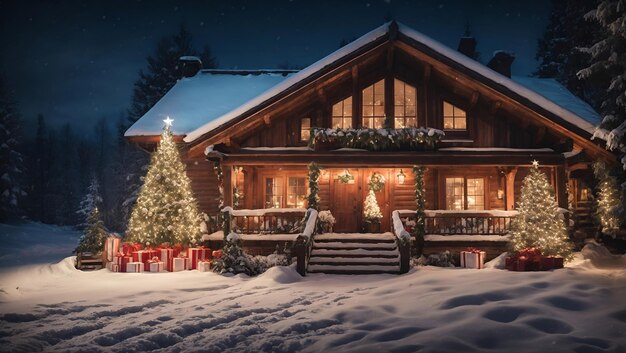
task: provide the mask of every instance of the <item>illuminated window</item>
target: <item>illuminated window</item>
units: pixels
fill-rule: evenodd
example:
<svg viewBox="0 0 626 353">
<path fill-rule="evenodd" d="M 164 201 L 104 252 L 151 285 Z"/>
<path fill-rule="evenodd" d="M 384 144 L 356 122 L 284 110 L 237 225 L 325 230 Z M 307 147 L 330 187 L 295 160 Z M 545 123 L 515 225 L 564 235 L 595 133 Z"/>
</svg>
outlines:
<svg viewBox="0 0 626 353">
<path fill-rule="evenodd" d="M 451 104 L 443 100 L 444 130 L 466 130 L 466 112 Z"/>
<path fill-rule="evenodd" d="M 474 178 L 453 177 L 445 179 L 446 201 L 446 210 L 485 210 L 485 199 L 484 178 Z"/>
<path fill-rule="evenodd" d="M 416 88 L 398 79 L 394 79 L 394 110 L 395 128 L 417 127 L 417 101 Z"/>
<path fill-rule="evenodd" d="M 363 118 L 362 123 L 363 127 L 370 128 L 380 128 L 384 127 L 385 120 L 384 103 L 385 99 L 384 90 L 384 80 L 381 80 L 366 88 L 362 91 L 363 97 L 362 107 L 363 111 L 362 114 Z"/>
<path fill-rule="evenodd" d="M 332 128 L 352 128 L 352 97 L 349 97 L 333 105 L 332 110 Z"/>
<path fill-rule="evenodd" d="M 310 137 L 311 119 L 309 118 L 302 118 L 300 122 L 300 137 L 301 141 L 308 141 Z"/>
<path fill-rule="evenodd" d="M 307 192 L 306 183 L 306 178 L 302 177 L 288 177 L 287 201 L 286 208 L 304 208 L 306 196 Z"/>
<path fill-rule="evenodd" d="M 278 208 L 282 207 L 283 197 L 283 178 L 273 178 L 269 177 L 265 179 L 265 208 Z"/>
</svg>

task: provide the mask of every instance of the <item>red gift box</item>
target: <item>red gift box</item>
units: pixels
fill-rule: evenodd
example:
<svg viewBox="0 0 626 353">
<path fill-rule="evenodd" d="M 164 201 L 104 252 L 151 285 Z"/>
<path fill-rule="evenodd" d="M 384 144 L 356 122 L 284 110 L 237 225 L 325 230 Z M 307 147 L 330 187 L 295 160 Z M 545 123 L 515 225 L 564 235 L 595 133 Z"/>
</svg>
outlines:
<svg viewBox="0 0 626 353">
<path fill-rule="evenodd" d="M 118 266 L 119 273 L 120 272 L 127 272 L 127 264 L 132 261 L 132 256 L 126 256 L 120 253 L 118 255 L 114 257 L 114 261 Z"/>
<path fill-rule="evenodd" d="M 175 249 L 166 247 L 162 247 L 162 248 L 157 249 L 157 255 L 164 264 L 167 271 L 172 272 L 172 259 L 178 254 L 175 254 Z"/>
<path fill-rule="evenodd" d="M 141 250 L 137 251 L 133 251 L 132 253 L 132 257 L 134 262 L 141 262 L 145 264 L 147 264 L 149 260 L 158 255 L 158 252 L 155 250 Z"/>
<path fill-rule="evenodd" d="M 142 249 L 142 245 L 138 243 L 130 243 L 126 242 L 122 244 L 122 250 L 123 254 L 130 256 L 131 253 L 132 255 L 132 252 L 138 251 Z"/>
<path fill-rule="evenodd" d="M 562 257 L 556 256 L 542 256 L 541 261 L 541 270 L 545 271 L 550 270 L 563 268 L 564 264 L 564 260 Z"/>
<path fill-rule="evenodd" d="M 212 257 L 217 258 L 221 258 L 223 254 L 222 251 L 223 250 L 216 250 L 212 252 Z"/>
<path fill-rule="evenodd" d="M 194 248 L 189 248 L 187 252 L 187 256 L 190 258 L 191 262 L 191 269 L 196 269 L 197 267 L 197 262 L 200 261 L 210 260 L 211 256 L 211 250 L 208 248 L 201 247 L 198 247 Z"/>
</svg>

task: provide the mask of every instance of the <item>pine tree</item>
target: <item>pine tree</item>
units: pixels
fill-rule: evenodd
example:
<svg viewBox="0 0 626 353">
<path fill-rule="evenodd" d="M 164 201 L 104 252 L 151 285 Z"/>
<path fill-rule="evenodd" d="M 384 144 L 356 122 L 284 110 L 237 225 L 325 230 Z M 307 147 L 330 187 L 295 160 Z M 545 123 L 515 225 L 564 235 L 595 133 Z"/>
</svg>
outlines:
<svg viewBox="0 0 626 353">
<path fill-rule="evenodd" d="M 23 161 L 23 157 L 19 149 L 19 119 L 16 102 L 8 90 L 4 83 L 4 79 L 0 76 L 0 222 L 5 221 L 19 214 L 20 198 L 25 195 L 22 185 Z"/>
<path fill-rule="evenodd" d="M 75 250 L 76 253 L 89 252 L 94 254 L 102 251 L 107 233 L 107 232 L 101 219 L 98 205 L 102 200 L 98 191 L 99 185 L 97 179 L 93 177 L 87 193 L 81 202 L 80 207 L 77 213 L 82 216 L 84 221 L 81 225 L 83 229 L 83 234 L 79 240 L 79 244 Z"/>
<path fill-rule="evenodd" d="M 600 27 L 596 22 L 584 20 L 584 15 L 593 8 L 594 2 L 586 0 L 553 0 L 549 23 L 542 37 L 538 42 L 536 58 L 540 61 L 539 67 L 533 75 L 545 78 L 554 78 L 578 96 L 592 102 L 600 92 L 589 83 L 579 80 L 576 75 L 579 70 L 589 65 L 590 61 L 590 55 L 578 49 L 590 45 L 600 36 Z"/>
<path fill-rule="evenodd" d="M 383 216 L 380 209 L 378 204 L 376 198 L 374 191 L 370 189 L 367 197 L 364 202 L 364 209 L 363 214 L 366 222 L 371 223 L 379 223 Z"/>
<path fill-rule="evenodd" d="M 618 150 L 626 170 L 626 2 L 622 0 L 604 0 L 599 2 L 597 7 L 585 15 L 586 19 L 598 22 L 607 33 L 592 45 L 583 49 L 583 51 L 590 54 L 592 58 L 591 64 L 577 73 L 579 78 L 586 81 L 593 81 L 602 89 L 603 95 L 600 101 L 595 105 L 603 115 L 603 119 L 593 136 L 607 140 L 607 149 Z"/>
<path fill-rule="evenodd" d="M 620 202 L 619 191 L 617 180 L 611 176 L 606 165 L 600 162 L 596 162 L 593 166 L 594 174 L 597 181 L 595 207 L 595 212 L 596 218 L 604 233 L 610 234 L 618 230 L 621 222 L 622 209 Z"/>
<path fill-rule="evenodd" d="M 222 256 L 215 261 L 213 265 L 213 271 L 221 274 L 228 273 L 238 274 L 239 273 L 244 273 L 251 276 L 256 275 L 260 272 L 259 266 L 255 262 L 253 258 L 244 252 L 238 234 L 234 233 L 230 233 L 225 239 L 224 246 L 222 250 Z"/>
<path fill-rule="evenodd" d="M 520 198 L 517 209 L 519 213 L 512 222 L 510 236 L 511 243 L 513 250 L 517 251 L 531 247 L 539 247 L 543 255 L 561 256 L 567 259 L 571 258 L 572 247 L 568 239 L 566 228 L 554 196 L 554 191 L 545 174 L 539 170 L 538 163 L 534 162 L 529 175 L 524 178 Z"/>
<path fill-rule="evenodd" d="M 131 123 L 136 121 L 142 116 L 159 100 L 171 89 L 180 77 L 178 72 L 179 58 L 186 55 L 198 56 L 201 60 L 204 68 L 215 68 L 217 65 L 216 59 L 212 56 L 209 46 L 205 46 L 201 51 L 196 49 L 193 45 L 192 35 L 182 25 L 178 33 L 170 37 L 164 37 L 159 40 L 157 44 L 155 53 L 147 58 L 148 64 L 147 72 L 139 70 L 139 79 L 135 81 L 131 107 L 129 111 L 129 119 Z"/>
<path fill-rule="evenodd" d="M 130 218 L 127 234 L 130 241 L 137 242 L 148 245 L 157 245 L 162 243 L 179 244 L 194 244 L 199 240 L 201 219 L 194 196 L 192 192 L 190 179 L 186 175 L 185 166 L 182 162 L 170 128 L 171 121 L 168 117 L 162 134 L 160 143 L 156 151 L 152 156 L 151 163 Z"/>
</svg>

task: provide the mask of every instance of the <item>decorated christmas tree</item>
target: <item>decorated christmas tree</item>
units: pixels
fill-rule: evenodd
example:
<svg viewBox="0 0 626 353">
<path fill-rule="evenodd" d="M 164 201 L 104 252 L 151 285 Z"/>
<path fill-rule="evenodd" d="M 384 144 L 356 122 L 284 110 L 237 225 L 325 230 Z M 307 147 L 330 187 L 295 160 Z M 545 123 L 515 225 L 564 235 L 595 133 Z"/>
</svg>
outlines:
<svg viewBox="0 0 626 353">
<path fill-rule="evenodd" d="M 519 214 L 512 220 L 510 238 L 513 249 L 517 251 L 527 248 L 535 247 L 540 249 L 542 254 L 548 256 L 561 256 L 568 260 L 571 256 L 572 249 L 561 213 L 555 200 L 554 191 L 545 174 L 539 170 L 537 161 L 533 161 L 533 165 L 528 176 L 524 177 L 518 209 Z"/>
<path fill-rule="evenodd" d="M 98 189 L 99 189 L 99 185 L 97 179 L 94 177 L 91 182 L 87 193 L 81 202 L 80 207 L 77 213 L 83 217 L 83 222 L 81 226 L 83 229 L 83 234 L 79 240 L 79 244 L 75 250 L 76 253 L 89 252 L 96 254 L 102 251 L 107 233 L 102 220 L 101 220 L 98 208 L 98 204 L 102 202 Z"/>
<path fill-rule="evenodd" d="M 148 245 L 158 245 L 163 243 L 178 244 L 193 244 L 197 242 L 200 233 L 201 219 L 191 188 L 191 183 L 185 172 L 185 166 L 182 162 L 175 143 L 172 137 L 171 126 L 172 120 L 167 117 L 159 146 L 151 158 L 151 163 L 130 218 L 127 234 L 128 240 Z"/>
<path fill-rule="evenodd" d="M 621 222 L 620 217 L 621 212 L 619 192 L 619 187 L 615 178 L 610 175 L 608 167 L 604 164 L 600 162 L 596 162 L 593 166 L 594 174 L 597 180 L 596 209 L 596 217 L 601 227 L 603 232 L 610 234 L 618 230 Z"/>
<path fill-rule="evenodd" d="M 376 197 L 374 192 L 371 188 L 364 202 L 364 209 L 363 213 L 365 222 L 372 223 L 379 223 L 383 216 L 380 209 L 376 199 Z"/>
</svg>

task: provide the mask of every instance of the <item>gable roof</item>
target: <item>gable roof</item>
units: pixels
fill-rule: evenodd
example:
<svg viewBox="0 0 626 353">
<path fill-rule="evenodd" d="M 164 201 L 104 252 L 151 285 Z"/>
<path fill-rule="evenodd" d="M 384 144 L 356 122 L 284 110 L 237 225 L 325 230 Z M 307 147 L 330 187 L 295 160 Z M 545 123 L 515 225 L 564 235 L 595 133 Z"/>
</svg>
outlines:
<svg viewBox="0 0 626 353">
<path fill-rule="evenodd" d="M 174 134 L 185 135 L 184 142 L 191 142 L 252 112 L 260 106 L 272 103 L 288 90 L 307 83 L 329 68 L 353 56 L 364 48 L 398 34 L 409 39 L 414 46 L 424 49 L 490 83 L 497 88 L 509 91 L 531 104 L 535 105 L 583 131 L 592 134 L 600 118 L 591 108 L 554 80 L 549 80 L 517 77 L 513 80 L 494 71 L 482 64 L 402 24 L 390 22 L 375 29 L 302 70 L 277 75 L 269 73 L 265 74 L 229 77 L 223 74 L 212 73 L 211 70 L 202 70 L 196 77 L 182 79 L 146 114 L 127 130 L 124 136 L 157 135 L 161 133 L 163 118 L 168 115 L 175 119 Z"/>
</svg>

